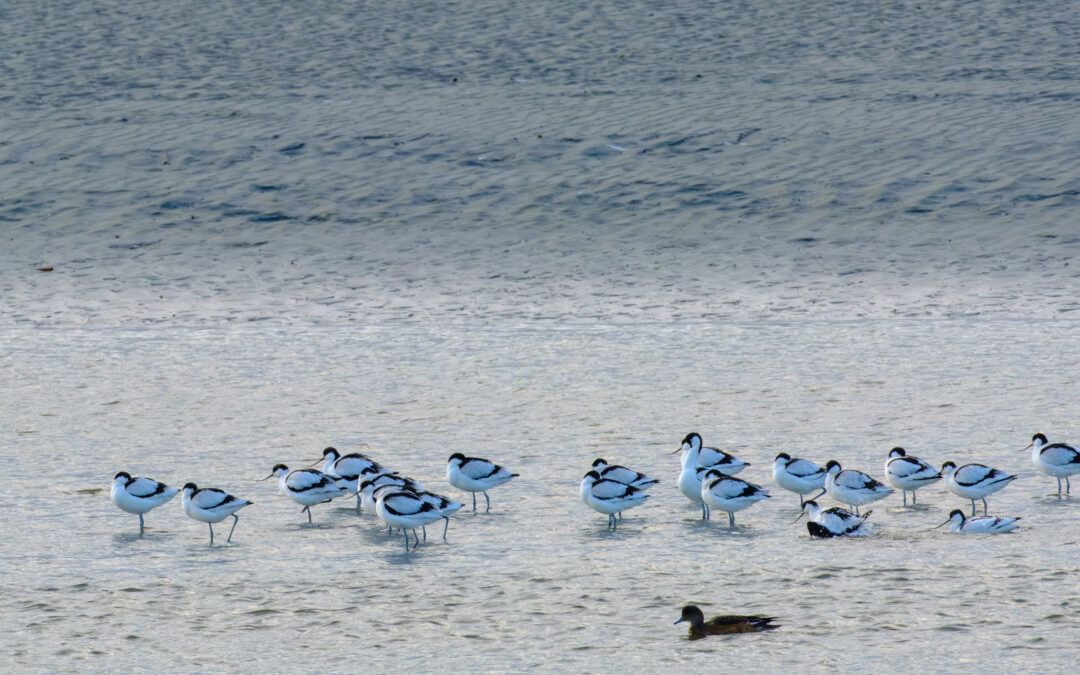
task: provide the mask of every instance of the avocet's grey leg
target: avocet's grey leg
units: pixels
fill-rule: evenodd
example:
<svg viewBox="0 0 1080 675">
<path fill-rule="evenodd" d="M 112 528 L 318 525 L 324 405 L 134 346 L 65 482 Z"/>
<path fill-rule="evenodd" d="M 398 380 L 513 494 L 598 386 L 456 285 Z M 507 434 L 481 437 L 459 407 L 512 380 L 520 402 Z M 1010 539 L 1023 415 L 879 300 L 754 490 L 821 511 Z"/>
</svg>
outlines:
<svg viewBox="0 0 1080 675">
<path fill-rule="evenodd" d="M 238 522 L 238 517 L 236 514 L 232 514 L 234 521 L 233 525 L 227 538 L 227 542 L 231 542 L 231 537 L 233 533 Z"/>
</svg>

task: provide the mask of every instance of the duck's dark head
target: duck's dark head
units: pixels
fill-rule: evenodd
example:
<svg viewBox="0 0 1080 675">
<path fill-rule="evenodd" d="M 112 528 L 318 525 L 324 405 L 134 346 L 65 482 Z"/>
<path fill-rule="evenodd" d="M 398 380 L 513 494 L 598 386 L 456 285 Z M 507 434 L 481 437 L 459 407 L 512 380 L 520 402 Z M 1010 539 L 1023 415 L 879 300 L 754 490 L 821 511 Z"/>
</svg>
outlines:
<svg viewBox="0 0 1080 675">
<path fill-rule="evenodd" d="M 700 625 L 704 623 L 704 615 L 701 609 L 693 605 L 687 605 L 682 608 L 681 613 L 681 618 L 673 623 L 677 624 L 683 622 L 690 622 L 692 626 Z"/>
</svg>

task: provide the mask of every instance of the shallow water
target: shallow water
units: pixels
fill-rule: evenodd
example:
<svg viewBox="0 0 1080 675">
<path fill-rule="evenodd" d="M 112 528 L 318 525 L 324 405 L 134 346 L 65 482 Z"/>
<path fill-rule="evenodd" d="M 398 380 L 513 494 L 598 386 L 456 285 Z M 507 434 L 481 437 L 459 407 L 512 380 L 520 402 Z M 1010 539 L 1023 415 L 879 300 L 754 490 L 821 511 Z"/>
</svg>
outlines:
<svg viewBox="0 0 1080 675">
<path fill-rule="evenodd" d="M 1050 497 L 1054 480 L 1035 472 L 1022 448 L 1035 431 L 1076 438 L 1075 409 L 1058 394 L 1075 386 L 1080 324 L 986 320 L 569 326 L 297 328 L 4 329 L 3 427 L 20 471 L 0 497 L 19 536 L 3 538 L 2 635 L 19 670 L 143 668 L 168 663 L 171 670 L 335 670 L 597 670 L 713 667 L 721 655 L 726 669 L 863 669 L 868 657 L 885 670 L 980 668 L 1060 671 L 1076 651 L 1080 598 L 1074 586 L 1077 502 Z M 1022 476 L 990 501 L 991 513 L 1024 517 L 1013 535 L 962 537 L 931 529 L 963 502 L 937 486 L 922 489 L 918 508 L 903 508 L 897 495 L 874 505 L 875 538 L 812 542 L 796 517 L 796 497 L 772 485 L 769 461 L 780 450 L 880 474 L 887 451 L 896 444 L 932 462 L 980 460 Z M 388 537 L 372 514 L 354 515 L 351 502 L 316 506 L 314 526 L 263 477 L 277 461 L 297 466 L 328 446 L 361 451 L 420 480 L 431 489 L 463 497 L 445 482 L 445 459 L 454 450 L 494 458 L 522 475 L 491 493 L 493 512 L 455 516 L 444 544 L 435 526 L 427 543 L 406 555 L 400 535 Z M 722 516 L 706 524 L 675 487 L 678 441 L 691 429 L 753 463 L 741 476 L 772 488 L 773 498 L 739 514 L 733 531 Z M 118 469 L 167 481 L 221 487 L 256 503 L 244 509 L 232 544 L 207 545 L 207 528 L 184 517 L 178 499 L 146 515 L 147 536 L 137 536 L 137 518 L 116 509 L 108 500 L 109 479 Z M 614 533 L 576 497 L 579 478 L 597 455 L 635 467 L 663 480 Z M 688 601 L 713 610 L 777 615 L 781 631 L 688 643 L 673 622 Z"/>
</svg>

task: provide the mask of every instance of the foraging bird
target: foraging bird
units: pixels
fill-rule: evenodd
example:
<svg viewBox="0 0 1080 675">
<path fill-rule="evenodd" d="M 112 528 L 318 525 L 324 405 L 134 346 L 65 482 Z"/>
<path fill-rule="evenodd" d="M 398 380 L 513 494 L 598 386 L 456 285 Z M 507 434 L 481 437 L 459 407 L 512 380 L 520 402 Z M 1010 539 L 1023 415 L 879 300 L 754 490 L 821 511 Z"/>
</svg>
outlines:
<svg viewBox="0 0 1080 675">
<path fill-rule="evenodd" d="M 989 516 L 966 518 L 961 510 L 955 508 L 950 514 L 948 520 L 932 529 L 939 528 L 947 524 L 951 524 L 950 529 L 951 533 L 1002 533 L 1012 531 L 1019 526 L 1015 523 L 1021 518 L 1017 517 L 993 517 Z"/>
<path fill-rule="evenodd" d="M 212 524 L 223 520 L 230 515 L 235 519 L 226 541 L 231 543 L 231 537 L 238 522 L 237 511 L 253 502 L 237 498 L 220 489 L 212 488 L 199 488 L 193 483 L 186 483 L 182 492 L 182 503 L 185 513 L 193 519 L 207 523 L 210 530 L 210 545 L 214 539 Z"/>
<path fill-rule="evenodd" d="M 688 605 L 682 608 L 681 618 L 673 623 L 690 622 L 689 638 L 693 640 L 703 638 L 710 635 L 715 635 L 763 631 L 779 628 L 780 625 L 771 623 L 777 618 L 754 615 L 723 615 L 714 617 L 706 621 L 701 609 L 693 605 Z"/>
<path fill-rule="evenodd" d="M 799 495 L 801 507 L 805 502 L 802 496 L 818 490 L 822 491 L 810 499 L 815 499 L 825 493 L 824 484 L 826 476 L 826 469 L 811 461 L 800 458 L 793 458 L 786 453 L 780 452 L 774 460 L 772 470 L 775 482 L 783 488 Z"/>
<path fill-rule="evenodd" d="M 830 460 L 826 466 L 827 475 L 825 482 L 825 489 L 832 498 L 844 504 L 855 507 L 856 515 L 860 515 L 858 507 L 887 497 L 893 490 L 863 472 L 852 470 L 842 470 L 841 466 L 836 460 Z"/>
<path fill-rule="evenodd" d="M 912 456 L 908 456 L 903 448 L 897 447 L 891 450 L 885 464 L 885 476 L 888 482 L 903 491 L 904 506 L 907 506 L 906 493 L 909 489 L 912 493 L 912 504 L 916 504 L 916 489 L 934 483 L 942 478 L 941 472 L 924 461 Z"/>
<path fill-rule="evenodd" d="M 734 512 L 748 508 L 757 502 L 769 498 L 769 494 L 763 488 L 736 477 L 730 476 L 715 468 L 710 468 L 706 473 L 702 482 L 702 502 L 711 508 L 717 508 L 728 513 L 729 517 L 729 527 L 735 527 Z"/>
<path fill-rule="evenodd" d="M 580 485 L 580 495 L 584 503 L 598 512 L 608 515 L 608 527 L 615 530 L 617 526 L 616 514 L 622 511 L 642 504 L 650 496 L 640 489 L 611 479 L 603 479 L 597 471 L 589 471 L 584 477 Z"/>
<path fill-rule="evenodd" d="M 129 473 L 121 471 L 115 475 L 110 496 L 115 505 L 127 513 L 139 514 L 140 528 L 140 535 L 144 534 L 144 521 L 143 514 L 169 501 L 177 494 L 178 490 L 155 480 L 144 477 L 132 477 Z"/>
<path fill-rule="evenodd" d="M 1046 436 L 1041 433 L 1036 433 L 1028 447 L 1032 449 L 1032 461 L 1038 470 L 1044 473 L 1057 478 L 1058 488 L 1058 496 L 1061 497 L 1061 481 L 1064 477 L 1066 488 L 1065 493 L 1069 494 L 1071 487 L 1069 483 L 1069 476 L 1080 473 L 1080 448 L 1063 443 L 1048 443 Z"/>
<path fill-rule="evenodd" d="M 414 493 L 402 488 L 384 487 L 377 490 L 375 496 L 375 509 L 378 516 L 391 528 L 397 527 L 402 529 L 405 536 L 405 548 L 409 550 L 408 530 L 412 530 L 418 547 L 420 541 L 415 532 L 415 528 L 424 526 L 444 517 L 442 513 L 432 504 L 424 500 Z"/>
<path fill-rule="evenodd" d="M 347 488 L 340 483 L 338 478 L 323 473 L 313 469 L 301 469 L 290 471 L 285 464 L 276 464 L 273 469 L 271 474 L 262 480 L 278 477 L 280 491 L 294 501 L 305 506 L 300 512 L 307 512 L 310 524 L 312 520 L 310 505 L 327 502 L 348 492 Z"/>
<path fill-rule="evenodd" d="M 812 537 L 823 538 L 829 538 L 841 536 L 868 536 L 872 534 L 869 530 L 861 528 L 873 511 L 858 516 L 847 510 L 839 507 L 832 507 L 823 509 L 813 500 L 807 500 L 803 505 L 803 510 L 793 523 L 797 522 L 805 515 L 809 517 L 808 530 Z"/>
<path fill-rule="evenodd" d="M 945 479 L 946 488 L 958 496 L 972 501 L 972 516 L 976 514 L 975 499 L 982 499 L 984 506 L 984 516 L 987 512 L 987 503 L 985 497 L 1003 488 L 1018 477 L 978 463 L 965 464 L 959 467 L 952 461 L 946 461 L 942 466 L 942 473 Z"/>
<path fill-rule="evenodd" d="M 476 492 L 483 492 L 487 504 L 487 511 L 490 511 L 490 501 L 487 490 L 505 483 L 518 475 L 486 459 L 467 457 L 461 453 L 453 453 L 448 460 L 447 473 L 448 481 L 455 487 L 473 493 L 473 512 L 476 512 Z"/>
</svg>

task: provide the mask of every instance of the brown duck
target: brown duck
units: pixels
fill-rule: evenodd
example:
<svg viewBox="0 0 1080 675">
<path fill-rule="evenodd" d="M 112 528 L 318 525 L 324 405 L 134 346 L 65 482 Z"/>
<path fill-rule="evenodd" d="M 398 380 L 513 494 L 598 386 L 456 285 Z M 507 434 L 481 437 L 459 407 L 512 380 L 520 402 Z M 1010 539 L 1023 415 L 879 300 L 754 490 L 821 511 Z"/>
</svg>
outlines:
<svg viewBox="0 0 1080 675">
<path fill-rule="evenodd" d="M 701 609 L 693 605 L 688 605 L 682 609 L 681 618 L 673 623 L 677 624 L 685 621 L 690 623 L 689 634 L 690 639 L 699 639 L 711 635 L 742 633 L 770 630 L 781 627 L 770 623 L 777 620 L 773 617 L 734 615 L 723 615 L 714 617 L 706 621 Z"/>
</svg>

